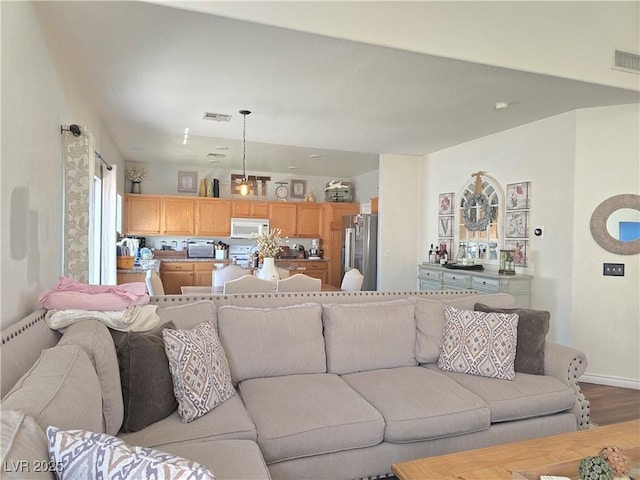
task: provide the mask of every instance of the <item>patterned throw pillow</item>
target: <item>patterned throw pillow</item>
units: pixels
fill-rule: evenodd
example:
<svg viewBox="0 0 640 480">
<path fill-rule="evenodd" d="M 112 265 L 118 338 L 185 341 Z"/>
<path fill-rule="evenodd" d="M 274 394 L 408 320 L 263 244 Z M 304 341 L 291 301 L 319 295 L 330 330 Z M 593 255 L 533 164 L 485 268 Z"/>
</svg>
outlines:
<svg viewBox="0 0 640 480">
<path fill-rule="evenodd" d="M 188 423 L 210 411 L 231 397 L 235 392 L 232 382 L 228 363 L 214 326 L 210 322 L 205 322 L 190 330 L 163 330 L 163 336 L 165 348 L 173 381 L 175 397 L 178 401 L 178 411 L 183 422 Z"/>
<path fill-rule="evenodd" d="M 445 306 L 445 323 L 438 364 L 439 369 L 461 373 L 511 380 L 515 378 L 514 364 L 516 351 L 518 318 L 518 314 L 489 313 L 465 310 L 460 310 L 450 306 Z"/>
<path fill-rule="evenodd" d="M 106 434 L 77 430 L 62 430 L 49 425 L 46 433 L 51 464 L 55 465 L 57 478 L 61 480 L 82 480 L 99 478 L 106 479 L 140 478 L 169 478 L 173 480 L 215 480 L 213 473 L 198 463 L 173 455 L 143 447 L 130 446 L 120 439 Z"/>
</svg>

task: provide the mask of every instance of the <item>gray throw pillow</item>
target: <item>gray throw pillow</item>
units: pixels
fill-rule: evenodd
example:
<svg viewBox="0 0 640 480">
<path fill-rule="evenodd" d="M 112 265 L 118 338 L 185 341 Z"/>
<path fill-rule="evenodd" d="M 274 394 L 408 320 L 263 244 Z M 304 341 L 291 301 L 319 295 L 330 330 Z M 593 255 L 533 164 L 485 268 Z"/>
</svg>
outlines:
<svg viewBox="0 0 640 480">
<path fill-rule="evenodd" d="M 172 377 L 164 347 L 162 332 L 165 328 L 174 328 L 173 322 L 168 322 L 153 330 L 144 332 L 128 332 L 120 336 L 116 349 L 118 358 L 124 405 L 124 418 L 122 428 L 122 432 L 133 432 L 138 431 L 153 423 L 165 418 L 177 409 L 178 404 L 174 394 Z"/>
<path fill-rule="evenodd" d="M 541 310 L 536 310 L 520 308 L 493 308 L 481 303 L 476 303 L 474 307 L 475 311 L 503 313 L 515 313 L 519 315 L 519 320 L 517 330 L 517 343 L 515 361 L 515 372 L 539 375 L 544 375 L 544 357 L 545 339 L 549 330 L 550 312 Z"/>
</svg>

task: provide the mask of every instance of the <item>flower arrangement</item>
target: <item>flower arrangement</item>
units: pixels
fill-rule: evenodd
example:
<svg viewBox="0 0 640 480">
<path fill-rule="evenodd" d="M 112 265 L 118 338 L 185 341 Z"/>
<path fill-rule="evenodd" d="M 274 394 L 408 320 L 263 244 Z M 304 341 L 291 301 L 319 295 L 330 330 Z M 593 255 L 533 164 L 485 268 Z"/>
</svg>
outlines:
<svg viewBox="0 0 640 480">
<path fill-rule="evenodd" d="M 133 182 L 140 182 L 147 178 L 147 173 L 144 168 L 131 167 L 125 170 L 125 174 L 126 178 Z"/>
<path fill-rule="evenodd" d="M 263 257 L 268 258 L 268 257 L 275 258 L 281 248 L 280 245 L 280 241 L 281 229 L 272 229 L 267 233 L 263 233 L 255 237 L 257 241 L 258 248 Z"/>
</svg>

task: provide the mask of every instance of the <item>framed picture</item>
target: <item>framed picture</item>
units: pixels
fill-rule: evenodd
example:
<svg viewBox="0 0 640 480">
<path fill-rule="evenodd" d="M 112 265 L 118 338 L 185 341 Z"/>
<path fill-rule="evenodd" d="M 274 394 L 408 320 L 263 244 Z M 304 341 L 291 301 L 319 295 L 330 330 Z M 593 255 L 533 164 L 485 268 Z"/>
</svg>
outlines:
<svg viewBox="0 0 640 480">
<path fill-rule="evenodd" d="M 454 216 L 438 216 L 438 237 L 453 237 L 453 222 Z"/>
<path fill-rule="evenodd" d="M 528 240 L 506 240 L 505 243 L 504 248 L 507 249 L 515 250 L 515 265 L 519 267 L 528 267 Z"/>
<path fill-rule="evenodd" d="M 178 192 L 197 193 L 198 183 L 198 173 L 196 172 L 178 171 Z"/>
<path fill-rule="evenodd" d="M 453 208 L 454 194 L 452 193 L 439 194 L 439 208 L 438 215 L 453 215 Z"/>
<path fill-rule="evenodd" d="M 290 189 L 292 198 L 304 198 L 306 193 L 306 180 L 291 180 L 291 187 Z"/>
<path fill-rule="evenodd" d="M 506 212 L 505 219 L 505 238 L 528 238 L 528 211 L 516 211 Z"/>
<path fill-rule="evenodd" d="M 508 184 L 507 187 L 506 210 L 516 210 L 529 209 L 529 192 L 530 182 L 519 182 L 521 183 Z"/>
</svg>

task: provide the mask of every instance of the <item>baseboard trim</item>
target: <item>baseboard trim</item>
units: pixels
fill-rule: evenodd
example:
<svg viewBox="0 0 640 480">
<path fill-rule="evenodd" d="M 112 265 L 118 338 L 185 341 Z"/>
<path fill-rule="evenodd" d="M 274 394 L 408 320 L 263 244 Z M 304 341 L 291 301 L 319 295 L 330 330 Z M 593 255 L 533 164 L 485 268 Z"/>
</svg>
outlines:
<svg viewBox="0 0 640 480">
<path fill-rule="evenodd" d="M 583 382 L 617 387 L 628 388 L 638 390 L 640 390 L 640 379 L 635 379 L 620 377 L 610 376 L 595 374 L 584 374 L 580 377 L 579 381 Z"/>
</svg>

